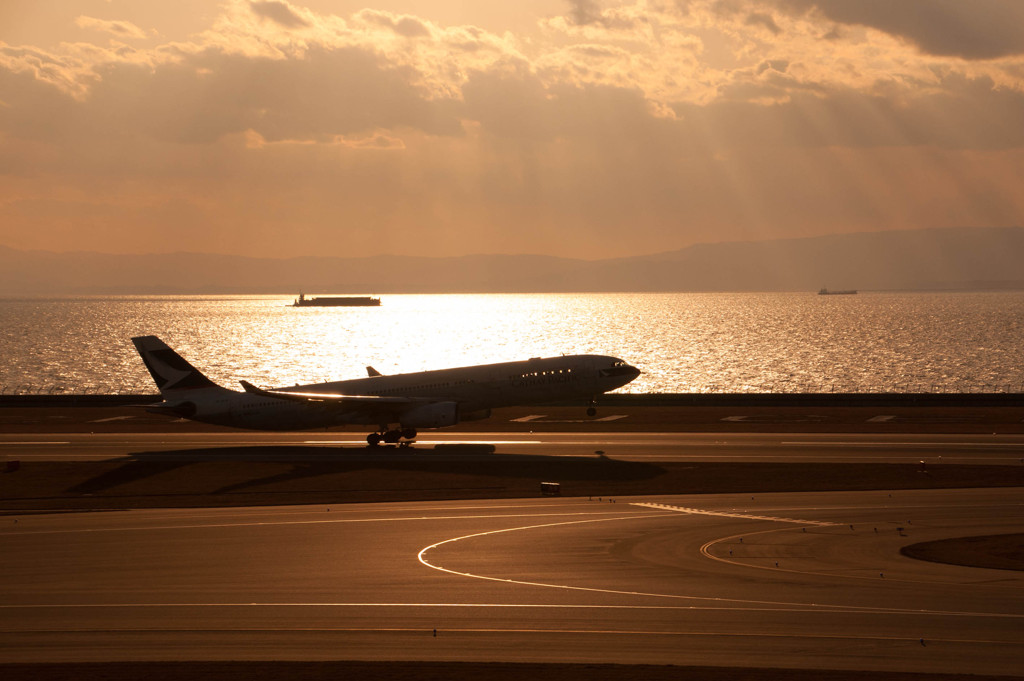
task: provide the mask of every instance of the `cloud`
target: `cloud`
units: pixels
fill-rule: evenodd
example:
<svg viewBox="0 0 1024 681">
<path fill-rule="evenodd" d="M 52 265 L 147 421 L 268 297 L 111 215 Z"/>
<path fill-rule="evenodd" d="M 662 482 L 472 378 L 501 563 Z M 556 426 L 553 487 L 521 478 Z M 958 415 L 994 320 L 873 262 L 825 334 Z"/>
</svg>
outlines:
<svg viewBox="0 0 1024 681">
<path fill-rule="evenodd" d="M 521 68 L 473 72 L 462 89 L 464 106 L 461 110 L 463 116 L 480 124 L 482 132 L 499 138 L 514 139 L 532 143 L 543 142 L 553 143 L 559 140 L 576 140 L 585 145 L 608 148 L 621 144 L 633 145 L 640 138 L 670 140 L 673 136 L 671 121 L 656 115 L 642 91 L 636 88 L 624 88 L 600 84 L 548 83 L 539 75 Z"/>
<path fill-rule="evenodd" d="M 1024 4 L 1018 0 L 782 0 L 770 0 L 779 8 L 793 12 L 817 11 L 830 20 L 843 24 L 867 26 L 910 41 L 927 54 L 959 57 L 970 60 L 984 60 L 1024 54 Z"/>
<path fill-rule="evenodd" d="M 125 21 L 120 21 L 104 20 L 83 15 L 75 18 L 75 24 L 81 28 L 93 30 L 108 33 L 120 39 L 139 39 L 147 37 L 147 33 L 131 22 Z"/>
<path fill-rule="evenodd" d="M 356 14 L 356 18 L 371 24 L 387 28 L 397 34 L 408 38 L 425 37 L 431 34 L 430 30 L 423 21 L 415 17 L 407 15 L 395 15 L 387 12 L 365 9 Z"/>
<path fill-rule="evenodd" d="M 711 122 L 705 111 L 748 119 L 744 127 L 729 130 L 720 143 L 827 144 L 935 144 L 959 149 L 1018 143 L 1007 115 L 1019 102 L 1020 69 L 961 72 L 947 63 L 916 63 L 905 53 L 886 54 L 883 46 L 856 38 L 820 40 L 842 12 L 867 20 L 884 14 L 874 2 L 848 3 L 861 8 L 857 13 L 825 0 L 692 0 L 677 7 L 624 4 L 607 9 L 590 0 L 570 2 L 569 23 L 546 22 L 546 29 L 567 32 L 589 27 L 563 44 L 526 55 L 512 39 L 467 26 L 440 27 L 416 16 L 361 10 L 348 21 L 272 1 L 236 0 L 218 25 L 193 41 L 126 53 L 82 46 L 64 54 L 0 45 L 0 64 L 14 73 L 27 72 L 85 101 L 75 115 L 112 134 L 136 133 L 189 144 L 206 144 L 250 129 L 267 141 L 302 140 L 328 142 L 336 137 L 406 129 L 441 136 L 460 136 L 467 121 L 488 135 L 548 139 L 594 129 L 586 119 L 625 101 L 636 103 L 628 122 L 637 131 L 664 116 Z M 714 44 L 733 49 L 732 62 L 713 67 L 704 54 Z M 592 96 L 592 111 L 575 111 L 578 121 L 567 120 L 568 102 Z M 277 27 L 306 28 L 301 43 Z M 60 112 L 41 118 L 55 125 L 64 118 Z M 611 30 L 616 26 L 646 27 L 642 32 Z M 807 119 L 828 121 L 828 126 L 806 126 Z M 758 47 L 756 59 L 747 55 L 752 45 Z"/>
<path fill-rule="evenodd" d="M 296 28 L 305 28 L 310 26 L 310 22 L 300 16 L 288 3 L 275 0 L 250 0 L 249 5 L 253 13 L 262 18 L 270 20 L 285 28 L 291 29 Z"/>
<path fill-rule="evenodd" d="M 444 135 L 462 132 L 445 99 L 432 99 L 426 90 L 416 84 L 417 74 L 409 68 L 390 64 L 380 56 L 352 47 L 332 49 L 316 46 L 308 48 L 301 59 L 278 59 L 254 57 L 211 50 L 153 67 L 113 64 L 103 68 L 84 109 L 96 116 L 95 123 L 101 130 L 105 126 L 99 112 L 114 112 L 112 132 L 132 130 L 164 139 L 191 144 L 209 144 L 223 136 L 252 129 L 269 141 L 294 140 L 328 141 L 331 137 L 375 130 L 406 127 Z"/>
<path fill-rule="evenodd" d="M 1024 200 L 1017 195 L 1024 175 L 1024 60 L 970 60 L 920 49 L 903 34 L 876 29 L 888 15 L 869 1 L 857 13 L 821 0 L 692 0 L 672 2 L 569 3 L 565 15 L 544 20 L 530 37 L 441 23 L 425 17 L 366 9 L 344 18 L 281 2 L 227 0 L 215 22 L 187 40 L 147 47 L 100 39 L 48 48 L 0 44 L 0 222 L 26 239 L 43 238 L 50 220 L 61 223 L 61 236 L 76 240 L 75 215 L 83 215 L 84 235 L 71 247 L 88 247 L 89 230 L 109 235 L 117 249 L 152 250 L 152 233 L 178 235 L 180 220 L 210 250 L 274 254 L 330 251 L 452 253 L 529 249 L 594 257 L 621 251 L 626 230 L 631 252 L 665 250 L 696 241 L 798 234 L 830 229 L 934 226 L 942 220 L 1024 222 Z M 169 236 L 158 248 L 182 247 Z"/>
<path fill-rule="evenodd" d="M 770 14 L 759 12 L 751 12 L 746 18 L 744 23 L 749 26 L 759 26 L 766 29 L 773 34 L 778 36 L 782 31 Z"/>
<path fill-rule="evenodd" d="M 595 0 L 568 0 L 571 7 L 568 17 L 573 25 L 580 26 L 584 26 L 590 24 L 601 22 L 601 8 Z"/>
<path fill-rule="evenodd" d="M 707 105 L 677 104 L 676 115 L 694 130 L 713 130 L 719 149 L 766 148 L 819 148 L 824 147 L 858 149 L 889 147 L 935 147 L 964 150 L 1024 149 L 1024 127 L 1020 123 L 1020 112 L 1024 110 L 1024 92 L 999 88 L 987 77 L 969 78 L 953 74 L 943 78 L 938 87 L 914 91 L 891 91 L 861 92 L 851 88 L 827 87 L 798 91 L 787 77 L 771 68 L 758 67 L 759 75 L 735 80 L 719 100 Z M 774 102 L 767 106 L 757 103 L 762 99 Z"/>
<path fill-rule="evenodd" d="M 628 3 L 604 9 L 596 0 L 569 0 L 570 9 L 566 15 L 540 21 L 542 26 L 549 26 L 561 31 L 574 32 L 581 32 L 585 35 L 596 35 L 595 31 L 618 32 L 628 33 L 644 30 L 647 23 L 648 12 L 643 5 L 632 5 Z"/>
</svg>

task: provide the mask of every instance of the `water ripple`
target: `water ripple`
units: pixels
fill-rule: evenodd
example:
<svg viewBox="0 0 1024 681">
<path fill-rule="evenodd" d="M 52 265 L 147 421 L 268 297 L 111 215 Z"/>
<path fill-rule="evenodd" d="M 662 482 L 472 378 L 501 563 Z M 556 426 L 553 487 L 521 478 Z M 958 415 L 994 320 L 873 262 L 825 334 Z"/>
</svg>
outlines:
<svg viewBox="0 0 1024 681">
<path fill-rule="evenodd" d="M 216 381 L 235 388 L 240 378 L 268 387 L 364 376 L 366 365 L 390 373 L 563 354 L 596 353 L 619 356 L 645 371 L 625 392 L 773 392 L 1024 392 L 1024 366 L 1020 360 L 1024 326 L 1024 292 L 990 293 L 865 293 L 855 296 L 818 296 L 811 293 L 475 295 L 389 295 L 380 308 L 291 308 L 291 296 L 181 296 L 0 299 L 0 392 L 153 392 L 151 381 L 129 340 L 133 335 L 157 334 Z"/>
</svg>

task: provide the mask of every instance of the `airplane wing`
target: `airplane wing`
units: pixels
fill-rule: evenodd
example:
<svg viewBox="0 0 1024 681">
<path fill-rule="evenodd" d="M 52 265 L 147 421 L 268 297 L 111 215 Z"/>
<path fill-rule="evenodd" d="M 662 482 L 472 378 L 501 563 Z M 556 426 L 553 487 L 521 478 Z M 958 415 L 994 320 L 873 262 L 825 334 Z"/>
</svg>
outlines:
<svg viewBox="0 0 1024 681">
<path fill-rule="evenodd" d="M 351 395 L 332 393 L 284 391 L 261 389 L 242 379 L 240 383 L 246 392 L 266 397 L 303 402 L 312 402 L 333 403 L 343 406 L 355 407 L 366 406 L 397 406 L 419 404 L 435 401 L 431 399 L 399 396 Z"/>
<path fill-rule="evenodd" d="M 416 427 L 439 427 L 457 422 L 457 408 L 454 403 L 446 403 L 449 407 L 442 406 L 439 410 L 433 408 L 439 404 L 435 399 L 400 396 L 352 395 L 329 393 L 266 390 L 255 387 L 243 379 L 240 383 L 247 393 L 277 399 L 294 401 L 310 405 L 316 405 L 343 413 L 358 415 L 356 422 L 366 422 L 387 423 L 406 420 L 409 415 L 428 410 L 416 416 L 414 421 L 407 424 Z"/>
</svg>

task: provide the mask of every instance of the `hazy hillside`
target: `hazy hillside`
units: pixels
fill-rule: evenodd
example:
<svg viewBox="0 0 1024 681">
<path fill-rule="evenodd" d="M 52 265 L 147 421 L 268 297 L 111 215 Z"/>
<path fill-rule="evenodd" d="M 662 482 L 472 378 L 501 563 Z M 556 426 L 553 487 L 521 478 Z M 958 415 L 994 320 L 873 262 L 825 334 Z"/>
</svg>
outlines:
<svg viewBox="0 0 1024 681">
<path fill-rule="evenodd" d="M 847 234 L 801 239 L 738 243 L 704 244 L 648 258 L 673 289 L 730 290 L 807 290 L 821 287 L 867 289 L 993 288 L 1024 287 L 1024 228 L 946 229 Z"/>
<path fill-rule="evenodd" d="M 103 293 L 313 293 L 640 291 L 743 291 L 816 290 L 821 287 L 865 289 L 1024 288 L 1024 228 L 967 228 L 851 234 L 761 242 L 698 244 L 682 250 L 648 256 L 598 261 L 587 261 L 540 256 L 470 256 L 455 258 L 388 257 L 263 259 L 190 253 L 155 255 L 115 255 L 79 252 L 57 253 L 0 248 L 0 295 Z"/>
</svg>

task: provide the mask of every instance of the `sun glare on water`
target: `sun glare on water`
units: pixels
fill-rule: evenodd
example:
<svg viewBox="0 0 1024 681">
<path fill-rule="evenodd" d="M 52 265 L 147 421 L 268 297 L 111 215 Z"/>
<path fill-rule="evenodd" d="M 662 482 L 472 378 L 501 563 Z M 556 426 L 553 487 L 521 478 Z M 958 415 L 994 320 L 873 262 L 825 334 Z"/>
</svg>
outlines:
<svg viewBox="0 0 1024 681">
<path fill-rule="evenodd" d="M 612 355 L 638 367 L 644 373 L 621 390 L 627 392 L 1021 392 L 1024 388 L 1024 369 L 1018 360 L 1019 340 L 1024 330 L 1024 293 L 928 294 L 868 293 L 835 300 L 810 292 L 778 294 L 611 294 L 383 295 L 381 307 L 292 308 L 293 296 L 167 296 L 0 300 L 4 323 L 0 330 L 0 390 L 10 393 L 153 392 L 153 383 L 130 343 L 131 336 L 157 335 L 216 382 L 235 389 L 242 378 L 258 386 L 277 387 L 365 377 L 367 366 L 389 374 L 573 354 Z"/>
</svg>

